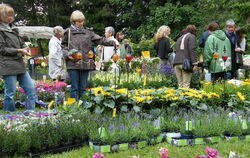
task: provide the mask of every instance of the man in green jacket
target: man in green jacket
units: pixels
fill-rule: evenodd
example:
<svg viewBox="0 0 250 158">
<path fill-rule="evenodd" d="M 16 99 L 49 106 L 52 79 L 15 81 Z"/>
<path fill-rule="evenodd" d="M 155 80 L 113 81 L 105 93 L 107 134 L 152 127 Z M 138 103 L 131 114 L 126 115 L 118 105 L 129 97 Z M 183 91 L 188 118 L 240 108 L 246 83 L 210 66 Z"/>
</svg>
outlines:
<svg viewBox="0 0 250 158">
<path fill-rule="evenodd" d="M 230 42 L 223 31 L 219 29 L 219 25 L 216 23 L 211 23 L 212 33 L 208 38 L 205 44 L 204 55 L 204 66 L 208 68 L 208 69 L 211 74 L 212 80 L 227 79 L 226 75 L 226 71 L 230 71 L 231 69 L 231 47 Z M 223 56 L 228 58 L 225 60 L 227 58 L 222 58 Z"/>
</svg>

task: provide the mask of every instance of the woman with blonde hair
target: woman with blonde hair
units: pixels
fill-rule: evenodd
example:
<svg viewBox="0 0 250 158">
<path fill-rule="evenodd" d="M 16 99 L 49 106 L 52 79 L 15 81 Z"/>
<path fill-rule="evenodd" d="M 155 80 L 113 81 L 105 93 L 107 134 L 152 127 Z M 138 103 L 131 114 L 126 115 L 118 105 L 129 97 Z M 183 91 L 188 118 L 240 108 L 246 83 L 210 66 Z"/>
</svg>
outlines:
<svg viewBox="0 0 250 158">
<path fill-rule="evenodd" d="M 15 111 L 15 106 L 14 97 L 16 90 L 16 82 L 18 81 L 20 86 L 23 88 L 27 99 L 26 112 L 23 114 L 27 115 L 35 110 L 35 90 L 34 85 L 31 78 L 29 74 L 26 70 L 24 61 L 23 60 L 24 55 L 30 55 L 28 47 L 24 43 L 17 32 L 11 27 L 11 23 L 14 21 L 14 17 L 15 13 L 13 8 L 8 5 L 4 4 L 0 4 L 0 76 L 3 76 L 5 89 L 4 92 L 4 112 L 11 112 Z"/>
<path fill-rule="evenodd" d="M 93 48 L 93 43 L 95 42 L 101 45 L 106 45 L 115 46 L 115 41 L 109 41 L 105 38 L 101 37 L 93 32 L 93 30 L 84 26 L 85 17 L 81 11 L 77 10 L 72 13 L 70 19 L 71 25 L 65 32 L 62 42 L 63 47 L 64 47 L 63 51 L 64 57 L 66 61 L 66 66 L 71 82 L 70 98 L 74 98 L 79 101 L 83 95 L 87 85 L 88 75 L 89 77 L 89 72 L 95 68 L 94 63 L 94 55 L 91 49 Z"/>
<path fill-rule="evenodd" d="M 161 59 L 160 64 L 169 64 L 168 59 L 168 54 L 172 52 L 173 51 L 170 44 L 170 39 L 169 41 L 168 35 L 170 35 L 170 27 L 169 27 L 165 25 L 162 26 L 158 29 L 156 34 L 155 35 L 156 44 L 155 44 L 154 48 L 155 48 L 159 58 Z"/>
</svg>

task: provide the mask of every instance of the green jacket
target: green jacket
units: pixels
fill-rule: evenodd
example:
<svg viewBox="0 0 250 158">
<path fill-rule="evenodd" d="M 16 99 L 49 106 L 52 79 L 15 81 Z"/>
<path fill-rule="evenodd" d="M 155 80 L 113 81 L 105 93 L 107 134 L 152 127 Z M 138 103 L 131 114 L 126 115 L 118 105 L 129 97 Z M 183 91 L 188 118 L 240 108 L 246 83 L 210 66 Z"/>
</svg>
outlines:
<svg viewBox="0 0 250 158">
<path fill-rule="evenodd" d="M 231 70 L 231 47 L 230 42 L 223 31 L 221 30 L 216 30 L 218 31 L 214 31 L 208 38 L 205 44 L 204 53 L 204 65 L 206 68 L 207 66 L 210 73 L 214 73 L 223 72 L 224 70 L 228 71 Z M 225 53 L 228 57 L 227 61 L 225 63 L 222 59 L 222 57 Z M 219 55 L 218 59 L 214 59 L 213 56 L 213 55 L 216 51 Z"/>
</svg>

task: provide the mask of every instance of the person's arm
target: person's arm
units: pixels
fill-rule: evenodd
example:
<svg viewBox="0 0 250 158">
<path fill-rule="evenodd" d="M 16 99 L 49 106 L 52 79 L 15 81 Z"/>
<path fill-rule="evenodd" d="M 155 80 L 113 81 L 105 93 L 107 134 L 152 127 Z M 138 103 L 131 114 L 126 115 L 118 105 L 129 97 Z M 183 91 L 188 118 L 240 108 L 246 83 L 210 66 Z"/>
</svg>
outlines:
<svg viewBox="0 0 250 158">
<path fill-rule="evenodd" d="M 92 41 L 100 45 L 108 46 L 112 46 L 116 45 L 116 42 L 112 40 L 109 40 L 96 34 L 92 31 L 90 31 L 91 37 L 91 41 Z"/>
<path fill-rule="evenodd" d="M 213 53 L 215 52 L 213 48 L 213 44 L 212 42 L 213 38 L 212 36 L 208 38 L 206 42 L 206 44 L 204 50 L 204 66 L 208 68 L 209 68 L 211 62 L 213 58 Z"/>
<path fill-rule="evenodd" d="M 189 39 L 188 37 L 188 43 L 187 41 L 188 46 L 188 50 L 191 60 L 192 64 L 194 65 L 198 65 L 197 57 L 196 50 L 196 39 L 194 35 L 190 35 Z"/>
<path fill-rule="evenodd" d="M 172 52 L 173 50 L 171 47 L 171 46 L 170 42 L 168 38 L 166 38 L 165 47 L 166 53 L 168 54 Z"/>
</svg>

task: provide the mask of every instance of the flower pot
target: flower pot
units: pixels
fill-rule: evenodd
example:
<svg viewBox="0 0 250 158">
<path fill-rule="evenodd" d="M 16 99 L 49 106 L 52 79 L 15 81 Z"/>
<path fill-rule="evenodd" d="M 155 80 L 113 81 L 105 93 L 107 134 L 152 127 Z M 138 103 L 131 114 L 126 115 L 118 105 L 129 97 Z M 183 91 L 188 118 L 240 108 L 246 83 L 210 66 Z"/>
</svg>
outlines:
<svg viewBox="0 0 250 158">
<path fill-rule="evenodd" d="M 230 142 L 235 142 L 239 141 L 239 137 L 237 136 L 225 136 L 225 139 Z"/>
<path fill-rule="evenodd" d="M 205 139 L 200 137 L 197 137 L 193 139 L 193 144 L 195 145 L 199 145 L 206 144 Z"/>
<path fill-rule="evenodd" d="M 175 137 L 170 138 L 172 139 L 171 144 L 177 146 L 185 146 L 193 144 L 192 142 L 192 138 L 190 137 L 188 137 L 182 136 L 177 138 Z"/>
<path fill-rule="evenodd" d="M 30 47 L 31 56 L 38 56 L 39 52 L 39 48 L 37 47 Z"/>
<path fill-rule="evenodd" d="M 146 147 L 147 143 L 146 141 L 139 141 L 138 144 L 138 148 L 140 149 Z"/>
<path fill-rule="evenodd" d="M 246 141 L 250 142 L 250 133 L 249 135 L 245 135 L 245 141 Z"/>
<path fill-rule="evenodd" d="M 111 152 L 111 145 L 100 145 L 93 143 L 93 150 L 96 152 L 107 153 Z"/>
<path fill-rule="evenodd" d="M 118 144 L 119 146 L 119 150 L 122 150 L 120 151 L 124 150 L 128 150 L 129 144 L 127 143 L 121 143 L 123 144 Z"/>
<path fill-rule="evenodd" d="M 205 140 L 206 142 L 211 144 L 215 143 L 219 143 L 221 141 L 221 137 L 219 136 L 213 136 L 205 138 Z"/>
</svg>

